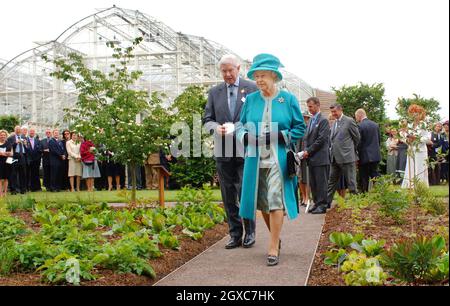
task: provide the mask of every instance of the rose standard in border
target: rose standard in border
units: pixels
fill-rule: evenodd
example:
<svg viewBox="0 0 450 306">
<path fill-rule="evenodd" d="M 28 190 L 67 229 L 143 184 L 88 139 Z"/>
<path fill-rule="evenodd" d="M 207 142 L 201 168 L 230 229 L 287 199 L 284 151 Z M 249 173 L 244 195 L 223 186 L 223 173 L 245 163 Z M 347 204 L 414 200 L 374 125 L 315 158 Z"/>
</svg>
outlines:
<svg viewBox="0 0 450 306">
<path fill-rule="evenodd" d="M 169 118 L 158 93 L 154 92 L 150 96 L 147 91 L 139 89 L 136 83 L 142 75 L 142 71 L 131 71 L 128 67 L 134 57 L 133 52 L 142 40 L 142 36 L 134 40 L 130 46 L 124 48 L 116 46 L 114 42 L 107 42 L 107 46 L 111 49 L 113 61 L 109 66 L 109 71 L 105 72 L 88 67 L 82 56 L 77 53 L 69 53 L 67 58 L 54 58 L 50 60 L 47 55 L 42 57 L 47 61 L 54 64 L 56 70 L 49 75 L 71 83 L 76 87 L 78 95 L 77 101 L 74 107 L 66 109 L 65 119 L 75 131 L 90 139 L 97 145 L 102 145 L 114 153 L 113 161 L 131 166 L 132 181 L 131 204 L 136 204 L 136 166 L 143 165 L 149 153 L 158 151 L 160 147 L 167 144 L 170 127 Z"/>
</svg>

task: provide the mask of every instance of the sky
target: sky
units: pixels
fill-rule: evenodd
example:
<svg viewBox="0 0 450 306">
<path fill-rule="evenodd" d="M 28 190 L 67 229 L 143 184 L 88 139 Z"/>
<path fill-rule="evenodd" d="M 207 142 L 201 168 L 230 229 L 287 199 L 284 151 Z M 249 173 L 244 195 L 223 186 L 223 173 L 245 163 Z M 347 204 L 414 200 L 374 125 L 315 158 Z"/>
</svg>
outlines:
<svg viewBox="0 0 450 306">
<path fill-rule="evenodd" d="M 327 90 L 345 85 L 352 85 L 362 82 L 370 84 L 383 82 L 386 91 L 388 117 L 395 118 L 395 104 L 398 97 L 411 97 L 415 93 L 427 98 L 434 98 L 441 102 L 441 117 L 447 120 L 449 108 L 449 0 L 443 0 L 236 0 L 221 1 L 217 0 L 125 0 L 105 1 L 101 0 L 55 1 L 46 0 L 32 1 L 2 1 L 0 19 L 0 58 L 8 60 L 33 46 L 33 41 L 46 41 L 54 39 L 68 27 L 80 19 L 95 12 L 99 8 L 107 8 L 113 5 L 143 12 L 161 21 L 176 31 L 204 37 L 222 44 L 243 58 L 250 60 L 259 53 L 271 53 L 278 56 L 288 71 L 294 73 L 314 87 Z"/>
</svg>

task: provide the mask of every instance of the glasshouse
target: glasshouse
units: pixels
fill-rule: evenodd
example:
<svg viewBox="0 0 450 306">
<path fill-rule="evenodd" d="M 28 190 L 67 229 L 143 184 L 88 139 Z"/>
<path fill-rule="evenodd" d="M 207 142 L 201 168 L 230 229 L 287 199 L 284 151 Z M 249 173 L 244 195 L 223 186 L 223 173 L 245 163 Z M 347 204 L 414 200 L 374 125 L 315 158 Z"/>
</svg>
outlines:
<svg viewBox="0 0 450 306">
<path fill-rule="evenodd" d="M 168 26 L 141 11 L 112 7 L 97 12 L 80 20 L 62 32 L 56 39 L 42 42 L 36 42 L 37 46 L 20 54 L 8 61 L 0 60 L 0 115 L 11 114 L 19 115 L 22 120 L 36 127 L 51 126 L 63 120 L 64 108 L 74 105 L 77 98 L 76 91 L 70 85 L 49 75 L 56 67 L 41 58 L 45 54 L 49 59 L 66 56 L 70 53 L 75 52 L 83 56 L 90 67 L 106 71 L 115 60 L 112 56 L 111 49 L 106 46 L 106 42 L 114 42 L 118 45 L 131 43 L 136 37 L 144 37 L 143 41 L 135 51 L 135 58 L 131 69 L 141 70 L 143 74 L 136 86 L 152 92 L 156 91 L 166 94 L 168 104 L 187 87 L 193 85 L 211 86 L 223 82 L 217 64 L 223 54 L 235 54 L 230 50 L 220 44 L 208 39 L 175 31 Z M 285 77 L 281 86 L 293 93 L 304 103 L 306 99 L 314 94 L 313 88 L 297 76 L 287 71 L 282 71 Z M 237 56 L 241 61 L 241 73 L 246 73 L 252 63 Z"/>
</svg>

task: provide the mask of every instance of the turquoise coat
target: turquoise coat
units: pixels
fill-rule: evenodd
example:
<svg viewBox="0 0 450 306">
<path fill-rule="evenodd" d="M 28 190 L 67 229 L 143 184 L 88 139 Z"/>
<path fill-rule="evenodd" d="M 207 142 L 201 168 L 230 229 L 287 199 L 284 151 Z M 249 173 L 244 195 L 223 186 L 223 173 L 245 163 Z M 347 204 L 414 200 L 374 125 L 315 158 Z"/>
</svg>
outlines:
<svg viewBox="0 0 450 306">
<path fill-rule="evenodd" d="M 294 144 L 304 135 L 306 127 L 300 107 L 297 98 L 292 94 L 286 91 L 281 90 L 278 94 L 272 101 L 272 124 L 271 131 L 276 132 L 281 131 L 284 137 L 286 144 L 278 144 L 276 148 L 272 147 L 272 150 L 276 150 L 276 162 L 282 175 L 282 190 L 284 203 L 288 218 L 292 220 L 298 216 L 297 206 L 295 193 L 297 188 L 297 178 L 290 178 L 287 173 L 287 143 Z M 257 202 L 260 154 L 260 147 L 249 145 L 245 149 L 245 159 L 240 206 L 240 217 L 255 220 Z M 237 126 L 236 133 L 238 138 L 242 143 L 245 134 L 248 133 L 255 135 L 259 135 L 265 104 L 261 91 L 258 91 L 248 95 L 240 113 L 240 122 Z"/>
</svg>

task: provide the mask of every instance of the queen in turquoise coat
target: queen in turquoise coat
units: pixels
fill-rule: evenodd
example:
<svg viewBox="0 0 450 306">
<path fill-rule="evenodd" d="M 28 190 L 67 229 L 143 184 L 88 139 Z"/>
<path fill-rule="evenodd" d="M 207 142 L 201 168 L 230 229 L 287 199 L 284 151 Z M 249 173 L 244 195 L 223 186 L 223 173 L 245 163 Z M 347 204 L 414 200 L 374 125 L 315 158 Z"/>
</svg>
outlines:
<svg viewBox="0 0 450 306">
<path fill-rule="evenodd" d="M 297 202 L 295 194 L 297 187 L 297 178 L 289 177 L 287 171 L 287 152 L 290 145 L 296 143 L 304 134 L 306 128 L 297 98 L 292 94 L 284 90 L 277 89 L 275 83 L 281 80 L 282 76 L 278 69 L 282 66 L 278 58 L 269 54 L 260 54 L 254 58 L 253 64 L 247 75 L 251 79 L 255 80 L 257 85 L 260 90 L 247 96 L 240 114 L 240 121 L 236 128 L 237 137 L 245 146 L 245 159 L 240 206 L 240 217 L 248 219 L 256 219 L 256 209 L 261 210 L 267 226 L 271 234 L 267 262 L 269 266 L 278 264 L 281 242 L 279 238 L 285 213 L 290 221 L 298 217 Z"/>
</svg>

